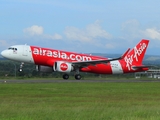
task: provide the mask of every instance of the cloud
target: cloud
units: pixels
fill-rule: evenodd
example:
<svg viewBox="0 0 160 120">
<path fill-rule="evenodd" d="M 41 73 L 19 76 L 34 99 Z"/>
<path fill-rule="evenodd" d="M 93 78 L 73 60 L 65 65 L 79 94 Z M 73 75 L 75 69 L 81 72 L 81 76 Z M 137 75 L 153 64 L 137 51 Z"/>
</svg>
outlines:
<svg viewBox="0 0 160 120">
<path fill-rule="evenodd" d="M 43 34 L 44 38 L 55 40 L 59 40 L 63 38 L 62 36 L 56 33 L 53 35 L 47 35 L 45 34 L 44 36 Z"/>
<path fill-rule="evenodd" d="M 111 35 L 108 33 L 103 29 L 102 28 L 99 24 L 99 23 L 97 20 L 95 23 L 91 24 L 86 27 L 86 31 L 88 34 L 90 36 L 94 38 L 98 37 L 107 38 L 105 39 L 111 38 Z"/>
<path fill-rule="evenodd" d="M 137 38 L 141 36 L 140 33 L 140 25 L 138 21 L 134 19 L 130 20 L 129 20 L 123 23 L 121 27 L 121 30 L 123 34 L 123 38 L 128 39 L 133 39 Z"/>
<path fill-rule="evenodd" d="M 32 26 L 24 29 L 23 32 L 28 34 L 31 35 L 39 35 L 43 34 L 43 27 L 35 25 Z"/>
<path fill-rule="evenodd" d="M 127 21 L 122 24 L 122 29 L 121 29 L 123 33 L 123 38 L 126 38 L 124 39 L 128 38 L 133 39 L 138 38 L 142 38 L 151 39 L 160 40 L 160 29 L 158 29 L 155 27 L 150 27 L 143 29 L 140 27 L 140 23 L 136 20 L 130 20 L 128 21 Z"/>
<path fill-rule="evenodd" d="M 138 27 L 139 29 L 139 22 L 135 19 L 131 19 L 133 20 L 129 20 L 125 22 L 122 24 L 122 28 L 120 29 L 124 30 L 135 31 L 136 29 L 136 32 Z"/>
<path fill-rule="evenodd" d="M 109 49 L 114 49 L 116 47 L 112 44 L 106 44 L 106 48 Z"/>
<path fill-rule="evenodd" d="M 158 30 L 155 28 L 148 28 L 143 31 L 140 32 L 145 36 L 149 38 L 154 39 L 160 40 L 160 30 Z"/>
<path fill-rule="evenodd" d="M 81 29 L 74 27 L 66 27 L 65 31 L 64 32 L 66 36 L 68 39 L 78 41 L 76 40 L 83 42 L 92 42 L 97 40 L 95 39 L 101 38 L 110 39 L 112 36 L 101 27 L 98 21 L 95 22 L 95 23 L 88 25 L 85 29 Z"/>
<path fill-rule="evenodd" d="M 65 34 L 67 38 L 71 40 L 76 40 L 83 41 L 86 42 L 84 41 L 88 42 L 86 41 L 91 41 L 91 38 L 86 34 L 85 30 L 81 30 L 75 27 L 66 27 Z"/>
<path fill-rule="evenodd" d="M 0 40 L 0 46 L 3 47 L 8 47 L 10 45 L 6 42 L 8 41 L 2 40 Z"/>
<path fill-rule="evenodd" d="M 24 33 L 29 35 L 39 37 L 39 36 L 44 39 L 58 40 L 62 39 L 62 36 L 56 33 L 53 35 L 45 34 L 43 33 L 44 31 L 42 26 L 34 25 L 33 26 L 26 28 L 23 30 Z"/>
<path fill-rule="evenodd" d="M 66 43 L 64 44 L 72 44 L 72 48 L 73 46 L 81 46 L 78 48 L 81 48 L 85 46 L 85 44 L 89 45 L 86 47 L 93 47 L 93 49 L 106 50 L 112 49 L 113 50 L 117 48 L 117 47 L 122 48 L 124 48 L 124 44 L 126 46 L 133 44 L 137 44 L 136 43 L 138 40 L 143 38 L 148 39 L 156 39 L 160 40 L 160 30 L 157 29 L 153 27 L 154 28 L 149 28 L 142 29 L 139 22 L 136 20 L 130 20 L 123 23 L 121 28 L 122 32 L 122 36 L 113 36 L 104 29 L 103 28 L 100 23 L 99 21 L 95 21 L 94 23 L 90 24 L 83 28 L 78 28 L 73 26 L 69 26 L 65 28 L 64 33 L 65 36 L 61 36 L 63 35 L 57 33 L 49 34 L 44 34 L 44 29 L 42 26 L 34 25 L 23 30 L 25 34 L 30 35 L 29 37 L 33 37 L 33 40 L 41 40 L 42 42 L 48 40 L 62 40 Z M 65 39 L 65 40 L 62 39 L 66 38 Z M 75 47 L 76 50 L 77 47 Z M 154 41 L 157 42 L 159 41 Z"/>
</svg>

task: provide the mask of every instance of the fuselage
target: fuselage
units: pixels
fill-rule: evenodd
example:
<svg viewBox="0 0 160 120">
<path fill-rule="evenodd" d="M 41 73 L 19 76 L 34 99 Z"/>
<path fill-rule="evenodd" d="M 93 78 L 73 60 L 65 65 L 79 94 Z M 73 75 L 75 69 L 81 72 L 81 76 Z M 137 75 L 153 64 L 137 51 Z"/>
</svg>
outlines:
<svg viewBox="0 0 160 120">
<path fill-rule="evenodd" d="M 1 55 L 6 58 L 12 60 L 22 62 L 29 63 L 33 64 L 46 66 L 53 67 L 55 62 L 57 61 L 72 62 L 70 63 L 77 61 L 83 62 L 87 61 L 100 60 L 106 60 L 110 58 L 107 58 L 98 56 L 94 56 L 86 54 L 82 54 L 71 52 L 64 51 L 46 48 L 39 47 L 35 46 L 23 45 L 15 45 L 1 52 Z M 142 71 L 146 70 L 144 68 L 140 69 L 135 69 L 137 70 L 132 69 L 128 69 L 126 61 L 122 59 L 123 60 L 117 60 L 106 63 L 102 63 L 94 65 L 92 65 L 88 64 L 87 66 L 79 68 L 80 71 L 83 72 L 90 72 L 100 74 L 116 74 L 134 72 Z"/>
</svg>

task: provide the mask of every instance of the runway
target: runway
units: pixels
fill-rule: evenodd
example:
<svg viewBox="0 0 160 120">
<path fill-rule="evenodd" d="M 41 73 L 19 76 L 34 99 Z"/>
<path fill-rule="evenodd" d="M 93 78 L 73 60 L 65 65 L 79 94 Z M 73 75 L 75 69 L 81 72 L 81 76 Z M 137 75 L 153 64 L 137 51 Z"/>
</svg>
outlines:
<svg viewBox="0 0 160 120">
<path fill-rule="evenodd" d="M 114 79 L 106 80 L 97 80 L 99 79 L 95 80 L 87 80 L 89 79 L 85 80 L 60 80 L 62 79 L 58 80 L 47 80 L 43 79 L 45 80 L 0 80 L 0 83 L 67 83 L 74 82 L 74 83 L 78 82 L 76 83 L 87 82 L 85 83 L 96 82 L 94 83 L 99 82 L 110 82 L 119 83 L 123 82 L 121 83 L 126 82 L 160 82 L 160 80 L 158 79 L 152 79 L 148 80 L 142 79 L 126 79 L 122 80 L 124 79 L 121 79 L 117 80 L 119 79 L 113 80 Z"/>
</svg>

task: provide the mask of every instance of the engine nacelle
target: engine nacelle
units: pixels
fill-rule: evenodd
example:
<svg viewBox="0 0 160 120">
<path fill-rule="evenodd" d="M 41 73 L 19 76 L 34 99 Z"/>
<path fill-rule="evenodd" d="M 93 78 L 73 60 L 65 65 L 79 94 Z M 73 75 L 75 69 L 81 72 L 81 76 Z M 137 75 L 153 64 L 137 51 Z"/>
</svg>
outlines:
<svg viewBox="0 0 160 120">
<path fill-rule="evenodd" d="M 36 70 L 42 72 L 53 72 L 54 71 L 52 67 L 40 65 L 36 65 Z"/>
<path fill-rule="evenodd" d="M 70 63 L 63 61 L 59 61 L 55 62 L 55 63 L 53 67 L 54 71 L 63 72 L 71 72 L 73 69 L 72 63 Z"/>
</svg>

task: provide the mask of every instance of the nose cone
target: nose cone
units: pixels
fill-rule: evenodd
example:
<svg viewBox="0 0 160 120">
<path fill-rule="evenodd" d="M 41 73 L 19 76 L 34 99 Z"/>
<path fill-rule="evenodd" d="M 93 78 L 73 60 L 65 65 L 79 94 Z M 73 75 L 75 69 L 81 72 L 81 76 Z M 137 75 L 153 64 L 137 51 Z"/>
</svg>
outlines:
<svg viewBox="0 0 160 120">
<path fill-rule="evenodd" d="M 1 55 L 6 58 L 7 58 L 8 54 L 8 52 L 9 51 L 5 50 L 1 52 Z"/>
</svg>

